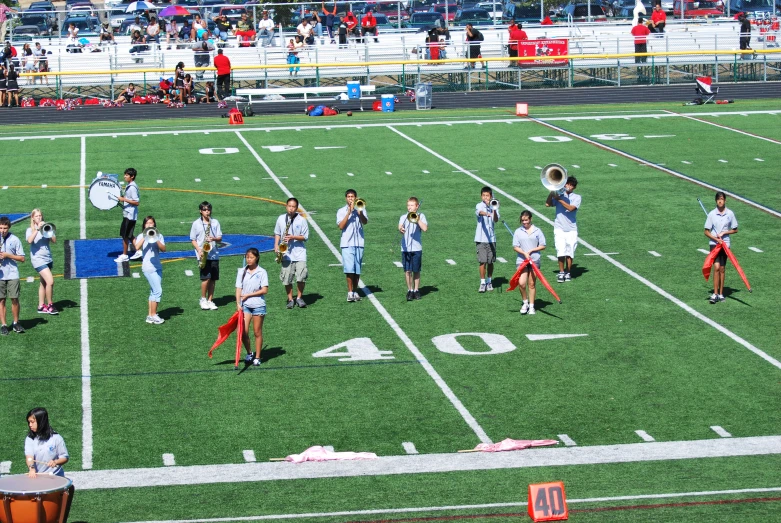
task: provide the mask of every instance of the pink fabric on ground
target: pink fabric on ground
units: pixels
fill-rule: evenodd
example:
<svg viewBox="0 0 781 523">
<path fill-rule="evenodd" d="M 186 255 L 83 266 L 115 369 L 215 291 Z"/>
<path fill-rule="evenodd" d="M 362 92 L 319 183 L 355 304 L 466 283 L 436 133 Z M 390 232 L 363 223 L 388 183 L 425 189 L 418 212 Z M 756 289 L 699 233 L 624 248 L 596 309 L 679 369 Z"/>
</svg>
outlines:
<svg viewBox="0 0 781 523">
<path fill-rule="evenodd" d="M 327 450 L 321 446 L 312 446 L 300 454 L 293 454 L 286 457 L 284 461 L 296 463 L 301 463 L 306 461 L 319 462 L 337 460 L 358 460 L 377 459 L 377 454 L 368 452 L 334 452 Z"/>
<path fill-rule="evenodd" d="M 554 445 L 560 443 L 556 440 L 515 440 L 508 438 L 498 443 L 492 444 L 478 444 L 474 450 L 485 452 L 496 452 L 505 451 L 520 450 L 532 447 Z"/>
</svg>

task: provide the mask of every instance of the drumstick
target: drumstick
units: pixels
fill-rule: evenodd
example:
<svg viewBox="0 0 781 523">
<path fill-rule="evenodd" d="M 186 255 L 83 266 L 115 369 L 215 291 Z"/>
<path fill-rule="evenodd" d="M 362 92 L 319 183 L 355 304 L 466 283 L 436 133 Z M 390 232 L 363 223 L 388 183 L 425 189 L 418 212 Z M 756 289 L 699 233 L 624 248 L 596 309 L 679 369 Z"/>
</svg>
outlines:
<svg viewBox="0 0 781 523">
<path fill-rule="evenodd" d="M 466 453 L 481 452 L 480 450 L 474 449 L 469 449 L 465 450 L 459 450 L 456 452 L 461 453 Z"/>
<path fill-rule="evenodd" d="M 272 462 L 281 462 L 286 460 L 286 458 L 269 458 L 269 461 Z"/>
</svg>

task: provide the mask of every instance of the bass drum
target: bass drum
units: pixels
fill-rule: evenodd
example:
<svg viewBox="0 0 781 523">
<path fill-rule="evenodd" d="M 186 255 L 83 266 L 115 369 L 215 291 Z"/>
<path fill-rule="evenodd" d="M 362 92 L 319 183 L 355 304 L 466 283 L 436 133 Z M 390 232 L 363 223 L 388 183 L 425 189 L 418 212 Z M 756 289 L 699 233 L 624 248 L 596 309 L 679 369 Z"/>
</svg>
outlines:
<svg viewBox="0 0 781 523">
<path fill-rule="evenodd" d="M 94 180 L 89 187 L 88 196 L 92 205 L 98 209 L 103 210 L 108 210 L 112 209 L 118 205 L 121 194 L 121 187 L 116 181 L 110 178 L 105 178 L 101 177 Z"/>
<path fill-rule="evenodd" d="M 72 481 L 63 477 L 45 474 L 38 474 L 35 478 L 31 478 L 26 475 L 13 475 L 0 478 L 0 523 L 64 523 L 67 516 L 67 510 L 73 494 Z"/>
</svg>

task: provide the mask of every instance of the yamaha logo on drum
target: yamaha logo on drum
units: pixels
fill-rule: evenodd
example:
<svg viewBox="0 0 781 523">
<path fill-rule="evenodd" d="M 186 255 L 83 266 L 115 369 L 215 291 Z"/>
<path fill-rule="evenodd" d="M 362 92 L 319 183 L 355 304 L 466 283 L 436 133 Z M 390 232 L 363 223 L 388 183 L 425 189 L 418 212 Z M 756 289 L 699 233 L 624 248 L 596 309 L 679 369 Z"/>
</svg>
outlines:
<svg viewBox="0 0 781 523">
<path fill-rule="evenodd" d="M 115 187 L 116 184 L 110 181 L 101 181 L 97 184 L 104 187 Z"/>
</svg>

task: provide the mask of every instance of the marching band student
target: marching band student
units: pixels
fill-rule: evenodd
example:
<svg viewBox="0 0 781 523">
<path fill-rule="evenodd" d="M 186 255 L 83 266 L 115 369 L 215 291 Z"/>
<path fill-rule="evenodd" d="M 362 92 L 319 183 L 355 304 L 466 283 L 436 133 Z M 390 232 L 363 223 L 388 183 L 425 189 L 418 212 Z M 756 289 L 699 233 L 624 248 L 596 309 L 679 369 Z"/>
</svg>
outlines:
<svg viewBox="0 0 781 523">
<path fill-rule="evenodd" d="M 3 215 L 0 219 L 0 319 L 3 323 L 0 327 L 0 335 L 9 335 L 9 330 L 6 324 L 6 297 L 11 298 L 13 322 L 11 328 L 15 333 L 25 333 L 24 328 L 19 325 L 19 310 L 20 280 L 17 262 L 25 262 L 25 257 L 20 240 L 10 232 L 11 224 L 10 219 Z"/>
<path fill-rule="evenodd" d="M 200 218 L 193 222 L 190 233 L 191 242 L 196 251 L 197 259 L 201 260 L 202 256 L 207 255 L 206 267 L 200 269 L 201 291 L 200 306 L 202 310 L 214 310 L 218 308 L 213 301 L 215 284 L 219 279 L 219 253 L 217 242 L 222 241 L 222 233 L 219 221 L 211 217 L 212 206 L 207 200 L 199 204 Z M 213 244 L 208 252 L 204 253 L 203 247 L 205 243 Z"/>
<path fill-rule="evenodd" d="M 363 226 L 369 221 L 365 208 L 359 211 L 354 208 L 358 193 L 353 189 L 348 189 L 345 194 L 346 205 L 338 210 L 336 222 L 341 231 L 340 245 L 344 272 L 346 276 L 348 294 L 347 295 L 347 302 L 356 302 L 362 300 L 357 291 L 360 277 L 364 248 L 364 237 Z"/>
<path fill-rule="evenodd" d="M 35 478 L 39 472 L 64 477 L 63 465 L 69 461 L 69 454 L 62 436 L 52 429 L 49 422 L 48 413 L 45 408 L 37 407 L 28 412 L 26 418 L 29 430 L 24 445 L 29 478 Z"/>
<path fill-rule="evenodd" d="M 130 259 L 127 254 L 129 246 L 134 237 L 134 230 L 138 214 L 138 208 L 140 201 L 139 190 L 135 180 L 137 173 L 136 169 L 132 168 L 127 168 L 124 173 L 124 178 L 126 185 L 124 196 L 120 196 L 118 200 L 123 206 L 123 220 L 120 229 L 120 234 L 123 244 L 123 253 L 114 260 L 118 263 L 125 262 L 131 259 L 139 259 L 142 255 L 141 251 L 136 251 Z"/>
<path fill-rule="evenodd" d="M 250 248 L 245 253 L 246 267 L 238 269 L 236 284 L 236 293 L 237 311 L 243 313 L 244 327 L 242 341 L 247 352 L 245 363 L 251 363 L 255 366 L 261 365 L 261 351 L 263 343 L 262 327 L 266 313 L 266 305 L 264 297 L 268 290 L 268 276 L 266 270 L 258 265 L 259 257 L 259 251 L 255 248 Z M 255 351 L 253 356 L 250 346 L 249 331 L 250 322 L 252 324 L 255 337 Z"/>
<path fill-rule="evenodd" d="M 496 240 L 494 224 L 500 220 L 498 204 L 494 210 L 491 205 L 492 197 L 492 189 L 486 186 L 481 189 L 481 202 L 476 205 L 475 213 L 477 220 L 475 239 L 479 272 L 481 280 L 478 292 L 483 293 L 487 291 L 493 291 L 492 282 L 493 269 L 496 258 Z"/>
<path fill-rule="evenodd" d="M 164 238 L 161 234 L 157 233 L 157 242 L 149 242 L 145 232 L 147 228 L 156 228 L 156 219 L 152 216 L 147 216 L 143 222 L 142 233 L 135 238 L 134 245 L 138 252 L 143 252 L 142 271 L 150 286 L 150 294 L 148 302 L 148 314 L 146 318 L 146 322 L 152 324 L 162 324 L 165 320 L 160 317 L 157 313 L 158 307 L 162 294 L 162 266 L 159 253 L 166 251 Z"/>
<path fill-rule="evenodd" d="M 25 238 L 30 245 L 31 263 L 34 269 L 39 273 L 40 283 L 38 294 L 39 300 L 38 313 L 56 315 L 58 311 L 53 304 L 52 296 L 54 281 L 51 270 L 53 265 L 53 261 L 50 248 L 50 243 L 56 243 L 56 235 L 46 239 L 42 234 L 41 230 L 44 224 L 41 210 L 36 208 L 31 211 L 30 227 L 26 229 Z"/>
<path fill-rule="evenodd" d="M 555 206 L 554 237 L 554 242 L 557 253 L 559 268 L 557 279 L 559 283 L 571 281 L 571 267 L 578 241 L 577 212 L 581 204 L 581 196 L 574 193 L 574 190 L 577 186 L 577 179 L 571 175 L 567 180 L 564 194 L 560 195 L 554 191 L 550 192 L 545 203 L 546 207 Z"/>
<path fill-rule="evenodd" d="M 733 211 L 726 208 L 726 194 L 720 191 L 715 194 L 716 208 L 708 214 L 704 227 L 704 235 L 709 238 L 709 245 L 711 252 L 718 244 L 723 243 L 730 248 L 730 235 L 738 233 L 738 223 Z M 711 304 L 725 300 L 723 293 L 727 256 L 726 252 L 722 250 L 715 259 L 713 264 L 714 270 L 713 280 L 714 290 L 709 300 Z"/>
<path fill-rule="evenodd" d="M 546 240 L 541 230 L 532 224 L 532 213 L 526 209 L 520 216 L 520 222 L 522 226 L 515 230 L 513 237 L 513 249 L 518 253 L 516 267 L 520 264 L 529 257 L 536 267 L 540 269 L 540 252 L 546 248 Z M 534 303 L 536 292 L 536 275 L 531 267 L 527 266 L 519 278 L 519 284 L 523 302 L 519 313 L 533 315 L 535 311 Z M 528 285 L 528 296 L 527 293 L 527 283 Z"/>
<path fill-rule="evenodd" d="M 308 224 L 305 218 L 298 213 L 299 202 L 296 198 L 292 197 L 287 200 L 286 205 L 287 212 L 279 217 L 275 226 L 275 232 L 274 251 L 279 255 L 279 249 L 280 241 L 287 245 L 287 250 L 281 256 L 281 265 L 280 278 L 287 293 L 287 309 L 293 309 L 296 305 L 301 308 L 306 308 L 307 304 L 303 301 L 302 294 L 308 277 L 306 244 L 309 234 Z M 293 283 L 295 279 L 297 286 L 297 296 L 294 302 L 292 295 Z"/>
<path fill-rule="evenodd" d="M 422 257 L 421 231 L 427 231 L 428 227 L 425 215 L 417 213 L 420 204 L 418 198 L 411 196 L 407 202 L 407 213 L 402 215 L 399 220 L 398 229 L 402 236 L 401 240 L 402 260 L 406 282 L 408 289 L 406 297 L 407 301 L 421 299 L 419 288 Z M 417 214 L 417 222 L 409 219 L 411 213 Z"/>
</svg>

